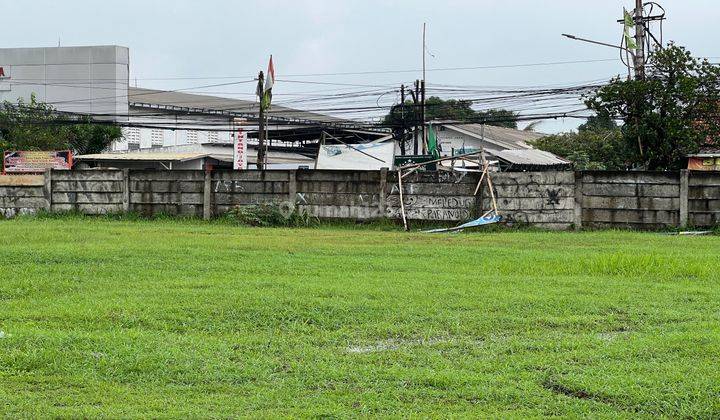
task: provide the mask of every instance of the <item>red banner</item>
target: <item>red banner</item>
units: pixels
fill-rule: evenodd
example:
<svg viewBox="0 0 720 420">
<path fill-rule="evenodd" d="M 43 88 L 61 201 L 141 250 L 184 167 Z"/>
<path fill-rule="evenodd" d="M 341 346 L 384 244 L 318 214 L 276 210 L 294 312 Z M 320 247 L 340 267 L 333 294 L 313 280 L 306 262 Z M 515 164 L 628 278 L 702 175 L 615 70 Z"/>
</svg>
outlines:
<svg viewBox="0 0 720 420">
<path fill-rule="evenodd" d="M 48 169 L 53 169 L 68 170 L 72 168 L 72 151 L 10 151 L 4 153 L 3 166 L 3 173 L 41 173 Z"/>
</svg>

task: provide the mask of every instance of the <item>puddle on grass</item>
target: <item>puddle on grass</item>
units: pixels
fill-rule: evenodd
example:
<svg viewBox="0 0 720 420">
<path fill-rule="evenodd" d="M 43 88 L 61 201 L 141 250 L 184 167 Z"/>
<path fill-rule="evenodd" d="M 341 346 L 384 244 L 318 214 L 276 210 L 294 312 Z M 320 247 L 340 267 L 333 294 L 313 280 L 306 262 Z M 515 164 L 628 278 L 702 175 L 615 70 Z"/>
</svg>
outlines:
<svg viewBox="0 0 720 420">
<path fill-rule="evenodd" d="M 615 341 L 615 340 L 628 337 L 631 331 L 625 330 L 620 330 L 618 331 L 603 332 L 596 334 L 597 338 L 603 341 L 608 342 Z"/>
<path fill-rule="evenodd" d="M 363 354 L 398 350 L 402 348 L 413 347 L 420 347 L 424 346 L 429 347 L 441 344 L 469 344 L 474 346 L 478 346 L 482 344 L 482 340 L 460 340 L 456 338 L 448 337 L 429 337 L 431 338 L 413 339 L 391 339 L 385 340 L 369 345 L 356 345 L 347 347 L 346 352 L 353 354 Z"/>
</svg>

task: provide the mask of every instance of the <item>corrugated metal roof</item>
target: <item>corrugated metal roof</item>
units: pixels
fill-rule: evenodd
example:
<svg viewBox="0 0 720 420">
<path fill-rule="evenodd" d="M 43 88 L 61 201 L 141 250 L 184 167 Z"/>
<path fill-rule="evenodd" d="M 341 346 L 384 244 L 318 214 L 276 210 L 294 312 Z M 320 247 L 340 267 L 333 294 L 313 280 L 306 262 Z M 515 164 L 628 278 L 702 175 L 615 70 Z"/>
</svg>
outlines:
<svg viewBox="0 0 720 420">
<path fill-rule="evenodd" d="M 477 124 L 442 123 L 437 124 L 442 125 L 449 129 L 469 135 L 479 139 L 483 138 L 486 142 L 497 145 L 503 149 L 531 149 L 532 147 L 527 142 L 547 136 L 545 134 L 502 127 L 487 125 Z"/>
<path fill-rule="evenodd" d="M 552 153 L 540 150 L 532 149 L 524 149 L 520 150 L 516 149 L 514 150 L 503 150 L 495 152 L 494 155 L 498 158 L 514 165 L 552 166 L 557 165 L 566 165 L 571 163 L 571 162 L 557 156 Z"/>
<path fill-rule="evenodd" d="M 194 108 L 218 111 L 225 111 L 254 114 L 259 112 L 259 106 L 258 102 L 215 96 L 181 92 L 156 90 L 143 88 L 129 87 L 128 94 L 128 100 L 131 106 L 140 107 L 144 104 L 156 106 L 170 106 L 186 108 Z M 291 118 L 310 120 L 322 122 L 341 122 L 345 120 L 326 115 L 273 105 L 268 112 L 269 117 Z"/>
<path fill-rule="evenodd" d="M 74 159 L 80 161 L 165 161 L 182 162 L 205 158 L 210 158 L 224 162 L 232 162 L 233 157 L 231 152 L 227 154 L 221 153 L 176 152 L 154 152 L 150 151 L 146 152 L 139 152 L 90 154 L 74 156 Z M 267 158 L 269 163 L 294 163 L 311 164 L 315 160 L 299 154 L 277 151 L 268 151 Z M 249 148 L 248 153 L 248 160 L 253 162 L 257 157 L 257 151 Z"/>
<path fill-rule="evenodd" d="M 186 161 L 209 157 L 209 154 L 195 153 L 178 153 L 156 152 L 135 152 L 133 153 L 108 153 L 79 155 L 74 157 L 75 160 L 111 160 L 142 161 Z"/>
</svg>

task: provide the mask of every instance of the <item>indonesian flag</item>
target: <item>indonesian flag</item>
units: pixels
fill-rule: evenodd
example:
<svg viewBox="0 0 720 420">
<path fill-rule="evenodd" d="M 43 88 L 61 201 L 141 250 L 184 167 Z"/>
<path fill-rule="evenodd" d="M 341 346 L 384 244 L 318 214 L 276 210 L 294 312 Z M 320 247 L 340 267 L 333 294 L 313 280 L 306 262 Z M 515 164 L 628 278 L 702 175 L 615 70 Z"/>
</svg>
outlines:
<svg viewBox="0 0 720 420">
<path fill-rule="evenodd" d="M 262 105 L 265 109 L 269 109 L 271 104 L 272 96 L 272 89 L 274 85 L 275 79 L 275 71 L 272 56 L 271 54 L 265 81 L 265 84 L 263 92 L 262 101 Z"/>
</svg>

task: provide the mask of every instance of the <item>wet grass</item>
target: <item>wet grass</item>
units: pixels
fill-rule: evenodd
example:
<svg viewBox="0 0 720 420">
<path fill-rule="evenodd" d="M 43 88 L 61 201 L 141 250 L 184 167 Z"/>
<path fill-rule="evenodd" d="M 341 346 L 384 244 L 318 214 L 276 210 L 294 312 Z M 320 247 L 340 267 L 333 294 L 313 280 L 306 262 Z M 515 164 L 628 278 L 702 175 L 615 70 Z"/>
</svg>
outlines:
<svg viewBox="0 0 720 420">
<path fill-rule="evenodd" d="M 66 217 L 0 221 L 0 411 L 10 417 L 142 417 L 411 416 L 720 417 L 720 238 L 621 232 L 552 233 L 532 232 L 500 232 L 454 235 L 429 235 L 338 226 L 311 229 L 247 228 L 217 222 L 157 220 L 105 220 Z"/>
</svg>

